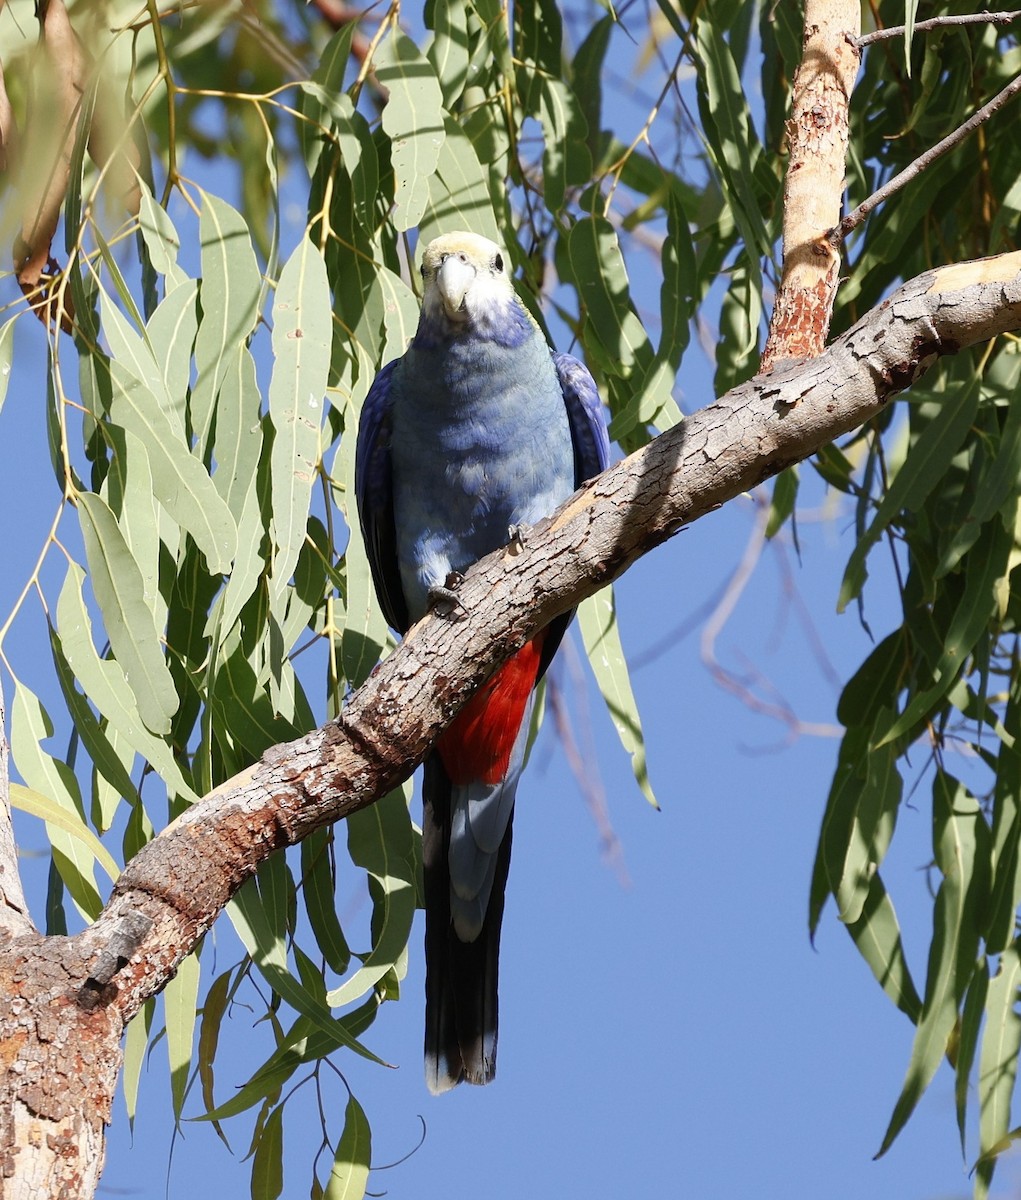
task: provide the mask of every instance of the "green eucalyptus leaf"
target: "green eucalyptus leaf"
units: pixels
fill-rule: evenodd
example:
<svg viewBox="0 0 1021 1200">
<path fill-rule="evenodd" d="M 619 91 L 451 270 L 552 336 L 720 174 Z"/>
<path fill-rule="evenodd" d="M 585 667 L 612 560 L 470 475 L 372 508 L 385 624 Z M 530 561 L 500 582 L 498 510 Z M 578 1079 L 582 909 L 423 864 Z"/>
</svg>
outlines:
<svg viewBox="0 0 1021 1200">
<path fill-rule="evenodd" d="M 353 1095 L 349 1094 L 345 1115 L 344 1132 L 338 1144 L 328 1183 L 324 1193 L 325 1200 L 361 1200 L 366 1194 L 371 1157 L 371 1132 L 364 1112 Z"/>
<path fill-rule="evenodd" d="M 304 840 L 301 847 L 302 875 L 302 893 L 309 922 L 315 935 L 317 945 L 330 968 L 338 975 L 344 975 L 350 963 L 351 952 L 337 916 L 335 899 L 336 881 L 332 865 L 333 835 L 331 830 L 321 828 Z"/>
<path fill-rule="evenodd" d="M 15 317 L 11 317 L 0 326 L 0 411 L 2 411 L 7 392 L 12 371 Z"/>
<path fill-rule="evenodd" d="M 146 602 L 143 577 L 111 511 L 101 498 L 91 493 L 82 493 L 78 498 L 78 507 L 92 586 L 102 613 L 115 657 L 121 666 L 143 722 L 153 733 L 166 734 L 170 729 L 170 722 L 178 706 L 177 692 L 163 653 L 151 610 Z"/>
<path fill-rule="evenodd" d="M 193 537 L 205 556 L 211 573 L 227 571 L 236 550 L 237 533 L 233 518 L 201 462 L 190 453 L 182 432 L 165 413 L 150 390 L 115 360 L 108 364 L 112 391 L 110 416 L 113 422 L 132 432 L 144 445 L 151 469 L 155 496 L 170 516 Z"/>
<path fill-rule="evenodd" d="M 837 610 L 842 611 L 849 601 L 859 596 L 867 576 L 866 565 L 867 556 L 884 532 L 903 510 L 917 510 L 937 485 L 974 421 L 978 400 L 978 382 L 977 377 L 947 399 L 940 419 L 929 422 L 914 443 L 901 468 L 893 478 L 865 535 L 858 542 L 848 562 L 841 587 Z"/>
<path fill-rule="evenodd" d="M 933 792 L 935 857 L 943 878 L 936 898 L 925 995 L 904 1083 L 877 1156 L 885 1154 L 929 1085 L 948 1048 L 957 1021 L 958 1007 L 972 975 L 978 939 L 973 920 L 981 879 L 976 872 L 976 861 L 981 862 L 984 822 L 979 805 L 958 782 L 941 772 L 936 777 Z"/>
<path fill-rule="evenodd" d="M 276 1200 L 283 1193 L 283 1121 L 284 1103 L 273 1108 L 263 1124 L 252 1160 L 251 1185 L 251 1200 Z"/>
<path fill-rule="evenodd" d="M 19 681 L 16 687 L 12 709 L 11 732 L 11 757 L 30 791 L 16 794 L 11 784 L 12 802 L 32 803 L 48 822 L 46 828 L 57 870 L 64 885 L 81 911 L 92 921 L 97 917 L 102 907 L 93 869 L 98 853 L 94 842 L 88 839 L 84 818 L 84 809 L 77 780 L 70 767 L 43 749 L 42 743 L 53 735 L 53 726 L 48 714 L 37 697 Z M 44 814 L 56 815 L 62 813 L 59 824 Z M 110 863 L 108 854 L 103 862 Z"/>
<path fill-rule="evenodd" d="M 644 736 L 620 639 L 612 588 L 607 588 L 582 602 L 578 611 L 579 625 L 587 654 L 612 722 L 624 749 L 630 755 L 633 774 L 643 795 L 654 808 L 659 807 L 648 776 Z"/>
<path fill-rule="evenodd" d="M 281 273 L 273 313 L 274 366 L 269 391 L 269 410 L 275 433 L 271 451 L 273 529 L 276 548 L 271 569 L 272 591 L 276 611 L 282 613 L 281 602 L 304 542 L 311 491 L 319 456 L 320 430 L 328 378 L 331 338 L 329 289 L 324 259 L 307 238 L 299 244 Z"/>
<path fill-rule="evenodd" d="M 377 48 L 375 59 L 376 76 L 389 97 L 382 113 L 382 128 L 391 140 L 391 156 L 397 189 L 394 219 L 398 231 L 409 229 L 421 220 L 428 202 L 429 181 L 437 166 L 444 139 L 443 94 L 431 64 L 419 51 L 412 40 L 397 28 Z"/>
<path fill-rule="evenodd" d="M 205 447 L 212 426 L 215 402 L 223 380 L 239 348 L 251 334 L 258 316 L 262 279 L 246 222 L 238 211 L 215 195 L 207 194 L 204 198 L 200 221 L 202 279 L 200 293 L 201 318 L 195 339 L 196 380 L 191 399 L 192 426 L 201 449 Z"/>
<path fill-rule="evenodd" d="M 56 626 L 63 652 L 71 669 L 86 695 L 103 716 L 160 775 L 171 792 L 191 800 L 198 799 L 168 744 L 148 730 L 141 720 L 133 693 L 128 685 L 123 668 L 117 662 L 98 656 L 92 637 L 90 616 L 83 597 L 84 571 L 76 564 L 71 562 L 58 600 Z"/>
<path fill-rule="evenodd" d="M 372 928 L 373 946 L 357 971 L 326 997 L 331 1007 L 340 1007 L 360 998 L 386 975 L 400 965 L 399 975 L 403 975 L 402 956 L 406 949 L 416 906 L 416 863 L 406 787 L 397 789 L 372 806 L 351 814 L 347 821 L 348 847 L 352 862 L 367 871 L 373 904 Z"/>
<path fill-rule="evenodd" d="M 1015 1089 L 1021 1045 L 1021 1017 L 1017 1009 L 1021 984 L 1021 954 L 1016 940 L 1002 952 L 997 972 L 988 985 L 978 1076 L 978 1095 L 980 1110 L 980 1157 L 976 1167 L 975 1195 L 980 1197 L 987 1195 L 997 1152 L 1010 1145 L 1011 1123 L 1011 1104 Z"/>
<path fill-rule="evenodd" d="M 847 928 L 856 946 L 882 988 L 898 1008 L 914 1023 L 918 1023 L 922 1006 L 905 957 L 900 927 L 893 905 L 880 876 L 877 872 L 871 878 L 868 894 L 857 919 L 847 924 Z"/>
<path fill-rule="evenodd" d="M 146 1054 L 155 1001 L 153 997 L 145 1002 L 137 1015 L 129 1024 L 125 1033 L 124 1050 L 124 1062 L 121 1078 L 129 1124 L 132 1129 L 137 1112 L 139 1083 Z"/>
<path fill-rule="evenodd" d="M 181 962 L 163 992 L 166 1021 L 166 1037 L 171 1077 L 171 1094 L 175 1119 L 180 1119 L 187 1090 L 190 1083 L 200 968 L 197 952 L 189 955 Z"/>
</svg>

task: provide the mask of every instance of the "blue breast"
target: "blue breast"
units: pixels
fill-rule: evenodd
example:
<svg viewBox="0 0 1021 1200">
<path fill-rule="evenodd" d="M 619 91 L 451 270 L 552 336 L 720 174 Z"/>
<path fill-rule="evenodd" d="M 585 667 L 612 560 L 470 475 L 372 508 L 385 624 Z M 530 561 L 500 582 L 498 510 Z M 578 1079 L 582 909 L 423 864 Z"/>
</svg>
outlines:
<svg viewBox="0 0 1021 1200">
<path fill-rule="evenodd" d="M 398 558 L 410 614 L 415 620 L 425 612 L 428 587 L 441 582 L 451 570 L 463 571 L 481 557 L 507 543 L 510 525 L 531 523 L 548 514 L 574 490 L 574 456 L 566 408 L 547 344 L 537 331 L 513 347 L 467 334 L 441 344 L 413 344 L 395 372 L 391 443 Z"/>
</svg>

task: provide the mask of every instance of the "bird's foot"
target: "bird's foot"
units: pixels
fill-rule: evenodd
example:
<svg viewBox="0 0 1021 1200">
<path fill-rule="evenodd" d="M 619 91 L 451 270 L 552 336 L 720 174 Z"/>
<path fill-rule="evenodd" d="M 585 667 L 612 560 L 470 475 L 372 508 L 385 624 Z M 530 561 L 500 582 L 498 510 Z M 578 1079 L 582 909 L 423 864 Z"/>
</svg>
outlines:
<svg viewBox="0 0 1021 1200">
<path fill-rule="evenodd" d="M 460 572 L 452 571 L 447 575 L 442 585 L 438 584 L 429 587 L 427 595 L 430 609 L 436 609 L 444 616 L 450 617 L 457 608 L 467 613 L 467 609 L 456 590 L 463 583 L 464 577 Z"/>
<path fill-rule="evenodd" d="M 513 524 L 509 526 L 508 535 L 507 551 L 511 556 L 515 556 L 519 554 L 524 550 L 525 546 L 526 537 L 529 530 L 529 526 L 522 524 Z"/>
</svg>

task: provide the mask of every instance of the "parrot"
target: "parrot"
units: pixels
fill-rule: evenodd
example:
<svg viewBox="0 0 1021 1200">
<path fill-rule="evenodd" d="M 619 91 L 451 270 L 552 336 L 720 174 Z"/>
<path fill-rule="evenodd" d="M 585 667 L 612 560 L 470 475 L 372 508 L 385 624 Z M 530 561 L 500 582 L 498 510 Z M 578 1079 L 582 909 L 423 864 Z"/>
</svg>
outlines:
<svg viewBox="0 0 1021 1200">
<path fill-rule="evenodd" d="M 457 598 L 452 588 L 471 565 L 553 511 L 584 482 L 607 468 L 609 438 L 597 386 L 585 365 L 568 354 L 556 354 L 516 293 L 501 247 L 476 233 L 452 232 L 429 242 L 421 258 L 423 291 L 419 324 L 406 352 L 379 370 L 360 410 L 355 455 L 355 499 L 373 583 L 386 620 L 401 636 L 439 600 Z M 461 709 L 424 762 L 422 847 L 426 933 L 425 1075 L 429 1091 L 440 1094 L 463 1082 L 484 1085 L 495 1076 L 498 1026 L 498 961 L 516 790 L 524 761 L 535 690 L 574 614 L 561 615 L 503 664 Z"/>
</svg>

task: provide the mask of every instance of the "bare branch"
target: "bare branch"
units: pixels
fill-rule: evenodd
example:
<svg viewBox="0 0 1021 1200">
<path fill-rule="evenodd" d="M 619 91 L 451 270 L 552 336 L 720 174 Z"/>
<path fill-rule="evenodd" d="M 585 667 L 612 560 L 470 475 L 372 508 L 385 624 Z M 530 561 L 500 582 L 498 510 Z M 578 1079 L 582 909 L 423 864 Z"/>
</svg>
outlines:
<svg viewBox="0 0 1021 1200">
<path fill-rule="evenodd" d="M 977 24 L 1007 25 L 1021 17 L 1021 10 L 1006 12 L 992 12 L 984 10 L 978 13 L 968 13 L 935 17 L 917 22 L 912 27 L 913 33 L 924 32 L 939 28 Z M 879 41 L 905 36 L 906 26 L 900 25 L 872 31 L 855 39 L 856 45 L 860 49 Z"/>
<path fill-rule="evenodd" d="M 563 687 L 553 678 L 548 677 L 546 696 L 558 739 L 596 829 L 605 861 L 614 867 L 619 882 L 624 886 L 630 886 L 630 880 L 624 860 L 623 847 L 611 820 L 604 784 L 595 759 L 590 718 L 585 696 L 585 684 L 575 643 L 568 637 L 563 644 L 561 651 L 569 678 L 579 705 L 587 755 L 583 754 L 576 738 Z"/>
<path fill-rule="evenodd" d="M 33 72 L 29 106 L 23 145 L 32 147 L 32 157 L 20 156 L 21 178 L 17 202 L 22 225 L 13 249 L 15 275 L 33 310 L 46 325 L 58 319 L 65 332 L 71 332 L 73 315 L 69 296 L 59 296 L 64 311 L 57 311 L 58 292 L 49 285 L 53 270 L 50 248 L 68 186 L 72 153 L 82 115 L 81 101 L 86 82 L 87 62 L 85 51 L 70 21 L 63 0 L 47 0 L 36 7 L 41 32 L 40 57 Z"/>
<path fill-rule="evenodd" d="M 1021 91 L 1021 74 L 952 133 L 918 157 L 907 167 L 870 196 L 844 218 L 829 234 L 829 241 L 835 247 L 877 207 L 915 178 L 933 162 L 957 146 Z"/>
<path fill-rule="evenodd" d="M 761 673 L 751 667 L 742 677 L 724 665 L 717 656 L 717 640 L 733 614 L 756 570 L 767 543 L 766 532 L 771 508 L 763 488 L 755 494 L 756 515 L 745 549 L 724 590 L 703 628 L 700 643 L 700 655 L 702 662 L 718 685 L 733 695 L 751 711 L 781 722 L 788 729 L 784 744 L 790 744 L 801 736 L 835 737 L 840 735 L 841 728 L 831 723 L 804 721 Z"/>
<path fill-rule="evenodd" d="M 1021 327 L 1021 251 L 926 273 L 907 284 L 816 358 L 755 378 L 694 415 L 594 480 L 551 517 L 528 532 L 519 554 L 491 554 L 471 571 L 458 591 L 466 610 L 453 619 L 427 615 L 352 697 L 339 719 L 286 746 L 281 746 L 191 807 L 128 863 L 100 920 L 77 938 L 80 956 L 94 962 L 133 912 L 153 922 L 127 965 L 115 975 L 106 995 L 126 1021 L 166 980 L 241 884 L 269 854 L 371 803 L 410 775 L 460 706 L 498 664 L 561 613 L 624 572 L 631 563 L 696 519 L 874 416 L 892 397 L 926 372 L 940 357 Z"/>
<path fill-rule="evenodd" d="M 769 333 L 760 368 L 765 371 L 781 360 L 813 357 L 821 352 L 827 339 L 840 269 L 840 255 L 827 236 L 841 214 L 848 138 L 848 107 L 860 60 L 853 36 L 860 30 L 860 5 L 857 0 L 807 0 L 805 11 L 804 53 L 792 86 L 792 114 L 787 126 L 789 155 L 784 188 L 783 270 L 770 321 Z"/>
</svg>

